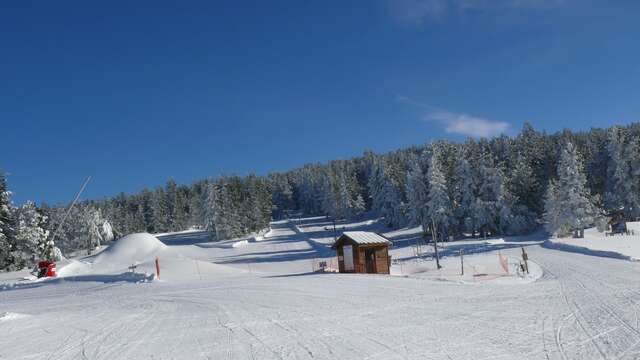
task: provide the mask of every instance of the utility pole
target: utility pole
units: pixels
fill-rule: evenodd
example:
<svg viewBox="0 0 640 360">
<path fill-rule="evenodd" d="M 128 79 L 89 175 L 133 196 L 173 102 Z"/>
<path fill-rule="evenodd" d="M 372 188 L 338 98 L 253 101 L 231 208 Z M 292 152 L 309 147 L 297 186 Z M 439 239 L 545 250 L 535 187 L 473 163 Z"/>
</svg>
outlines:
<svg viewBox="0 0 640 360">
<path fill-rule="evenodd" d="M 333 228 L 334 236 L 334 243 L 337 242 L 337 234 L 335 218 L 332 217 Z"/>
<path fill-rule="evenodd" d="M 434 243 L 434 250 L 436 261 L 437 269 L 441 269 L 440 263 L 439 262 L 439 258 L 437 244 L 437 233 L 435 221 L 432 217 L 432 236 Z"/>
</svg>

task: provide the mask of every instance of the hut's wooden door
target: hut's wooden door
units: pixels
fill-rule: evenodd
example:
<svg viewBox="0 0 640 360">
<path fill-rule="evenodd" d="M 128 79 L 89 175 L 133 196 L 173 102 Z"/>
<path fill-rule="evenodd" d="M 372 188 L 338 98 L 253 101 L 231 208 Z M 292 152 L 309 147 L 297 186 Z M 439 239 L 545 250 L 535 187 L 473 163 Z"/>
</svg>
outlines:
<svg viewBox="0 0 640 360">
<path fill-rule="evenodd" d="M 345 271 L 353 271 L 354 269 L 354 263 L 353 250 L 352 245 L 344 245 L 343 247 L 343 251 L 344 267 Z"/>
<path fill-rule="evenodd" d="M 366 249 L 365 251 L 365 255 L 366 273 L 375 273 L 376 271 L 375 260 L 376 262 L 375 255 L 375 249 Z"/>
</svg>

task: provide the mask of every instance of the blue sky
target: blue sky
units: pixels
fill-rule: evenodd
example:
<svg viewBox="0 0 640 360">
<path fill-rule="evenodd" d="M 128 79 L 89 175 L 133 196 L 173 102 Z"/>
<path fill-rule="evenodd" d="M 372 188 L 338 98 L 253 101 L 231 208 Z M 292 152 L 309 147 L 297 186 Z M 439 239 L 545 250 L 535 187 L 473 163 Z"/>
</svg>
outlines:
<svg viewBox="0 0 640 360">
<path fill-rule="evenodd" d="M 640 1 L 545 0 L 249 1 L 153 1 L 124 2 L 20 1 L 2 5 L 0 17 L 0 168 L 9 173 L 9 184 L 17 204 L 29 199 L 51 203 L 68 202 L 86 175 L 94 176 L 83 198 L 98 198 L 164 184 L 171 177 L 181 184 L 222 174 L 265 173 L 293 168 L 306 163 L 357 156 L 367 149 L 381 152 L 438 139 L 462 140 L 467 136 L 517 133 L 525 120 L 542 130 L 585 129 L 640 120 L 640 30 L 637 25 Z"/>
</svg>

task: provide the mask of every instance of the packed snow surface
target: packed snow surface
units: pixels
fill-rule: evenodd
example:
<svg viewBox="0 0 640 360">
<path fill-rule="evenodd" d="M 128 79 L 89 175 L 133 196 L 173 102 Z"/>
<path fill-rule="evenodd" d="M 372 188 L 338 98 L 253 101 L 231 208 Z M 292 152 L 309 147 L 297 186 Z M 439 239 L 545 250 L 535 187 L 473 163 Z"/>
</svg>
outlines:
<svg viewBox="0 0 640 360">
<path fill-rule="evenodd" d="M 432 245 L 419 244 L 419 229 L 386 230 L 376 219 L 337 224 L 337 231 L 380 231 L 394 242 L 391 252 L 395 275 L 312 273 L 319 261 L 330 263 L 336 254 L 329 248 L 334 239 L 333 224 L 322 217 L 276 222 L 261 241 L 248 241 L 242 246 L 232 246 L 243 238 L 213 242 L 205 232 L 134 236 L 125 242 L 123 238 L 97 256 L 74 259 L 66 264 L 70 275 L 46 281 L 25 280 L 26 272 L 0 273 L 0 359 L 420 359 L 640 359 L 640 331 L 638 309 L 640 302 L 640 263 L 543 247 L 539 246 L 548 238 L 541 232 L 528 237 L 468 240 L 441 244 L 443 270 L 435 269 Z M 529 275 L 518 272 L 523 247 L 529 256 Z M 157 256 L 161 266 L 160 280 L 148 281 Z M 130 274 L 124 266 L 139 260 L 138 268 Z M 464 253 L 464 268 L 458 254 Z"/>
</svg>

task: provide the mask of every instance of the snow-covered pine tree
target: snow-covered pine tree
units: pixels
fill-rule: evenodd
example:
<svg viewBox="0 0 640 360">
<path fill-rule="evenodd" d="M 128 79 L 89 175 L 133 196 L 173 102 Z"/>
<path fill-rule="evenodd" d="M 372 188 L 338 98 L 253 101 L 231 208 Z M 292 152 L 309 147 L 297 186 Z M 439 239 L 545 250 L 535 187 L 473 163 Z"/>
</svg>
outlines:
<svg viewBox="0 0 640 360">
<path fill-rule="evenodd" d="M 499 213 L 503 204 L 503 181 L 499 170 L 494 166 L 490 155 L 484 152 L 481 156 L 478 168 L 478 174 L 477 195 L 472 207 L 473 220 L 483 237 L 487 232 L 495 234 L 500 230 L 499 221 Z"/>
<path fill-rule="evenodd" d="M 188 223 L 190 214 L 189 200 L 190 196 L 190 192 L 188 187 L 184 186 L 178 186 L 175 200 L 174 213 L 174 231 L 180 231 L 184 230 L 188 228 Z"/>
<path fill-rule="evenodd" d="M 346 192 L 344 193 L 348 195 L 348 207 L 347 218 L 354 218 L 360 216 L 366 209 L 366 204 L 362 192 L 362 188 L 360 184 L 360 180 L 358 178 L 357 171 L 354 166 L 348 162 L 345 162 L 345 172 L 342 180 L 345 184 Z"/>
<path fill-rule="evenodd" d="M 366 203 L 363 196 L 359 193 L 356 196 L 355 200 L 353 202 L 352 210 L 355 216 L 358 216 L 363 213 L 366 209 Z"/>
<path fill-rule="evenodd" d="M 158 233 L 166 232 L 170 231 L 170 224 L 168 220 L 170 216 L 169 213 L 169 207 L 167 203 L 167 198 L 164 191 L 161 187 L 158 187 L 153 194 L 152 201 L 152 212 L 153 216 L 152 223 L 153 232 Z"/>
<path fill-rule="evenodd" d="M 272 198 L 274 216 L 281 218 L 286 210 L 292 210 L 295 208 L 293 196 L 293 190 L 288 178 L 289 177 L 284 174 L 273 173 L 275 174 L 269 174 L 268 179 L 273 199 Z"/>
<path fill-rule="evenodd" d="M 453 218 L 452 216 L 451 199 L 449 198 L 446 179 L 442 171 L 438 154 L 436 150 L 431 157 L 430 164 L 427 175 L 429 185 L 427 207 L 427 215 L 422 225 L 424 229 L 436 227 L 436 232 L 435 236 L 445 239 L 448 237 L 450 224 Z"/>
<path fill-rule="evenodd" d="M 143 220 L 145 228 L 144 231 L 154 233 L 154 222 L 153 199 L 154 195 L 148 188 L 144 188 L 138 198 L 139 200 L 137 212 L 139 213 Z M 107 214 L 106 213 L 106 217 L 112 221 L 112 225 L 114 229 L 114 237 L 118 237 L 118 231 L 113 221 L 112 217 Z"/>
<path fill-rule="evenodd" d="M 351 218 L 352 214 L 351 210 L 352 202 L 347 176 L 344 169 L 338 173 L 336 177 L 336 182 L 337 188 L 335 193 L 336 195 L 336 200 L 337 218 Z"/>
<path fill-rule="evenodd" d="M 293 190 L 293 197 L 294 207 L 307 214 L 327 214 L 323 210 L 322 206 L 324 194 L 323 183 L 322 179 L 326 170 L 318 165 L 305 165 L 303 168 L 294 170 L 291 177 Z"/>
<path fill-rule="evenodd" d="M 203 213 L 203 223 L 204 229 L 210 232 L 212 236 L 217 238 L 217 234 L 215 224 L 215 216 L 217 196 L 217 192 L 218 190 L 214 182 L 207 183 L 206 191 L 203 194 L 203 202 L 204 206 Z"/>
<path fill-rule="evenodd" d="M 45 250 L 53 250 L 53 248 L 48 246 L 48 240 L 49 232 L 43 228 L 44 223 L 46 220 L 38 210 L 34 202 L 28 200 L 18 209 L 16 238 L 18 257 L 22 260 L 22 264 L 30 266 L 34 264 L 36 260 L 44 258 L 45 255 L 53 255 L 51 254 L 45 254 Z"/>
<path fill-rule="evenodd" d="M 499 210 L 499 229 L 501 234 L 512 235 L 525 234 L 533 230 L 537 226 L 535 214 L 526 206 L 520 203 L 519 198 L 511 193 L 508 189 L 504 189 L 503 192 Z"/>
<path fill-rule="evenodd" d="M 203 228 L 205 224 L 206 204 L 206 195 L 208 183 L 205 181 L 200 181 L 193 184 L 191 191 L 191 196 L 189 200 L 189 206 L 190 210 L 188 222 L 188 227 Z"/>
<path fill-rule="evenodd" d="M 100 211 L 91 205 L 84 206 L 81 216 L 81 227 L 79 230 L 79 237 L 85 245 L 86 250 L 89 255 L 98 247 L 102 244 L 103 239 L 101 230 L 104 223 Z"/>
<path fill-rule="evenodd" d="M 212 218 L 210 221 L 216 234 L 216 239 L 229 239 L 243 235 L 246 231 L 242 223 L 239 211 L 241 204 L 238 197 L 235 181 L 235 179 L 224 177 L 213 183 L 211 190 L 209 202 L 212 207 L 210 214 Z"/>
<path fill-rule="evenodd" d="M 378 159 L 375 163 L 369 183 L 369 192 L 372 197 L 372 208 L 385 218 L 386 226 L 393 227 L 397 227 L 403 220 L 400 211 L 402 204 L 401 194 L 388 177 L 385 172 L 385 167 L 383 159 Z"/>
<path fill-rule="evenodd" d="M 509 175 L 506 186 L 511 194 L 518 199 L 518 204 L 524 205 L 529 209 L 534 210 L 538 206 L 539 200 L 535 199 L 536 192 L 538 187 L 532 168 L 524 156 L 518 154 L 510 167 Z"/>
<path fill-rule="evenodd" d="M 562 236 L 566 236 L 569 232 L 573 232 L 575 236 L 583 236 L 583 230 L 588 227 L 594 224 L 598 215 L 598 211 L 592 201 L 591 196 L 588 191 L 586 178 L 581 159 L 574 146 L 571 142 L 567 142 L 564 148 L 561 152 L 557 170 L 558 176 L 557 201 L 560 207 L 555 232 Z"/>
<path fill-rule="evenodd" d="M 515 139 L 514 150 L 522 159 L 518 160 L 524 163 L 531 169 L 533 182 L 531 184 L 532 188 L 528 196 L 523 196 L 518 193 L 513 194 L 518 197 L 522 203 L 526 205 L 530 211 L 539 214 L 543 211 L 543 199 L 545 187 L 549 180 L 550 172 L 552 165 L 546 155 L 550 152 L 547 140 L 548 136 L 535 130 L 530 123 L 525 122 L 520 133 Z"/>
<path fill-rule="evenodd" d="M 640 181 L 637 180 L 640 173 L 639 166 L 640 146 L 637 138 L 627 136 L 625 131 L 616 125 L 609 130 L 607 148 L 608 155 L 607 172 L 606 191 L 604 195 L 604 205 L 606 209 L 610 211 L 622 208 L 627 216 L 634 218 L 640 215 Z"/>
<path fill-rule="evenodd" d="M 166 185 L 165 196 L 166 197 L 165 202 L 167 211 L 166 212 L 166 224 L 169 231 L 177 231 L 178 229 L 177 218 L 179 210 L 178 197 L 178 188 L 176 183 L 173 179 L 169 179 Z"/>
<path fill-rule="evenodd" d="M 124 233 L 134 233 L 146 231 L 146 227 L 147 228 L 144 214 L 144 210 L 141 205 L 141 200 L 137 197 L 127 197 L 124 203 L 125 208 L 123 210 L 127 217 L 123 220 L 124 228 Z M 102 210 L 98 208 L 100 212 L 100 217 L 104 218 Z"/>
<path fill-rule="evenodd" d="M 321 206 L 323 213 L 330 216 L 334 218 L 342 215 L 339 212 L 338 205 L 333 182 L 333 177 L 330 169 L 326 169 L 326 175 L 322 176 L 320 180 L 320 192 L 319 194 Z"/>
<path fill-rule="evenodd" d="M 103 218 L 101 227 L 100 228 L 100 232 L 103 243 L 107 243 L 112 241 L 116 238 L 115 237 L 113 230 L 113 226 L 111 224 L 108 220 Z"/>
<path fill-rule="evenodd" d="M 560 215 L 562 206 L 559 202 L 558 186 L 555 180 L 551 180 L 547 187 L 544 200 L 544 221 L 546 230 L 551 233 L 559 233 L 564 234 L 570 232 L 570 228 L 561 229 Z"/>
<path fill-rule="evenodd" d="M 15 217 L 15 211 L 11 202 L 11 193 L 7 187 L 6 178 L 4 173 L 0 171 L 0 270 L 15 270 L 17 260 L 15 256 L 16 247 L 15 228 L 16 224 Z"/>
<path fill-rule="evenodd" d="M 332 173 L 330 177 L 332 184 L 332 188 L 331 195 L 328 200 L 333 208 L 334 212 L 329 214 L 338 219 L 344 218 L 351 219 L 360 214 L 364 209 L 364 200 L 358 190 L 358 184 L 352 169 L 344 164 L 340 164 Z"/>
<path fill-rule="evenodd" d="M 355 208 L 355 195 L 354 189 L 352 189 L 351 174 L 349 170 L 345 168 L 345 170 L 339 174 L 338 180 L 339 182 L 339 195 L 341 206 L 343 208 L 344 218 L 351 219 L 358 215 L 358 212 Z"/>
<path fill-rule="evenodd" d="M 271 220 L 272 198 L 269 189 L 267 181 L 254 175 L 250 175 L 246 178 L 248 190 L 247 208 L 249 215 L 250 223 L 248 227 L 249 231 L 259 231 L 268 227 Z"/>
<path fill-rule="evenodd" d="M 627 156 L 629 176 L 627 180 L 628 184 L 627 188 L 628 190 L 628 195 L 626 215 L 632 218 L 636 218 L 640 217 L 640 138 L 634 136 L 629 142 L 627 146 Z"/>
<path fill-rule="evenodd" d="M 407 204 L 409 211 L 409 223 L 417 227 L 430 222 L 425 220 L 428 216 L 427 206 L 428 198 L 427 180 L 423 164 L 424 160 L 422 157 L 414 156 L 409 160 L 409 169 L 407 172 L 406 190 Z M 425 227 L 422 231 L 426 231 Z"/>
<path fill-rule="evenodd" d="M 476 229 L 472 212 L 472 207 L 475 201 L 475 191 L 474 175 L 470 165 L 462 152 L 458 156 L 457 163 L 455 168 L 452 193 L 455 206 L 453 213 L 456 225 L 457 225 L 459 232 L 467 232 L 473 235 Z"/>
<path fill-rule="evenodd" d="M 607 171 L 607 180 L 605 185 L 604 204 L 607 210 L 616 210 L 620 208 L 624 208 L 625 203 L 625 199 L 628 195 L 627 189 L 625 189 L 627 172 L 627 162 L 625 158 L 625 136 L 623 131 L 619 126 L 615 126 L 608 130 L 607 149 L 608 154 Z"/>
<path fill-rule="evenodd" d="M 537 208 L 539 201 L 534 196 L 537 191 L 538 185 L 532 169 L 524 156 L 518 154 L 510 167 L 509 176 L 506 180 L 506 184 L 503 188 L 502 201 L 502 205 L 500 211 L 500 220 L 501 232 L 511 235 L 516 234 L 523 234 L 529 232 L 535 228 L 536 224 L 536 214 L 533 210 Z M 503 180 L 506 176 L 502 176 Z"/>
</svg>

